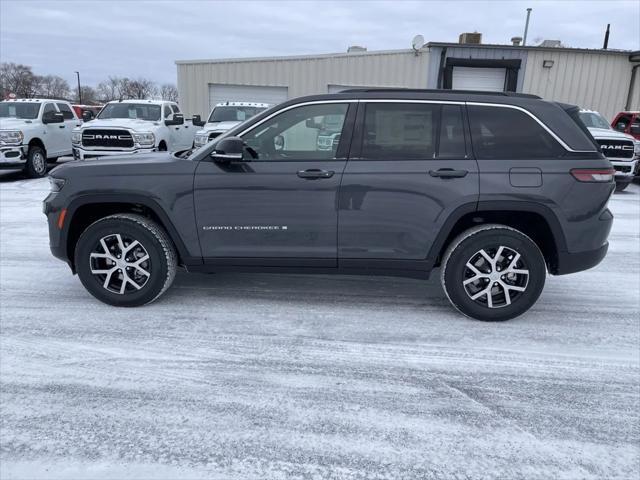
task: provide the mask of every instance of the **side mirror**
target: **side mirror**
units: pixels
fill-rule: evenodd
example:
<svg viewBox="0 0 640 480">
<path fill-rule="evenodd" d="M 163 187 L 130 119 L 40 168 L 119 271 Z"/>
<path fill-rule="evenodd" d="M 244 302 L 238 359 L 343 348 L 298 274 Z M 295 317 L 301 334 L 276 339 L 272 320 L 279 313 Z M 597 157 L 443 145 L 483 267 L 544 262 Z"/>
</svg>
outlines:
<svg viewBox="0 0 640 480">
<path fill-rule="evenodd" d="M 164 121 L 165 125 L 168 126 L 180 125 L 184 124 L 184 115 L 180 113 L 175 113 L 177 114 L 174 114 L 172 119 L 168 119 Z"/>
<path fill-rule="evenodd" d="M 314 122 L 316 121 L 312 118 L 313 119 L 307 119 L 305 123 L 305 126 L 310 129 L 320 129 L 322 128 L 322 124 L 320 123 Z"/>
<path fill-rule="evenodd" d="M 42 122 L 42 123 L 46 124 L 53 123 L 63 123 L 64 121 L 64 117 L 62 113 L 58 112 L 48 112 L 44 114 L 43 113 Z"/>
<path fill-rule="evenodd" d="M 243 161 L 244 141 L 238 137 L 227 137 L 221 139 L 216 143 L 215 148 L 210 155 L 214 162 L 219 163 L 229 163 L 235 161 Z"/>
<path fill-rule="evenodd" d="M 94 116 L 94 113 L 90 110 L 84 110 L 82 113 L 82 118 L 83 122 L 87 122 L 93 120 Z"/>
<path fill-rule="evenodd" d="M 192 122 L 194 126 L 200 126 L 200 127 L 205 125 L 205 122 L 201 120 L 201 116 L 199 115 L 194 115 L 192 118 Z"/>
</svg>

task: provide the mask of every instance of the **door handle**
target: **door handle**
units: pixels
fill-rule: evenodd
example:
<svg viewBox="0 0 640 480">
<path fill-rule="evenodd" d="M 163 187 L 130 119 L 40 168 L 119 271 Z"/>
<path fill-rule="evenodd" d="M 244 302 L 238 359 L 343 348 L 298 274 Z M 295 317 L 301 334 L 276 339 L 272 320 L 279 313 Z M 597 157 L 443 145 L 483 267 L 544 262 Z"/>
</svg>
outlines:
<svg viewBox="0 0 640 480">
<path fill-rule="evenodd" d="M 329 171 L 317 169 L 310 169 L 306 170 L 302 170 L 297 172 L 297 176 L 301 178 L 308 179 L 315 179 L 330 178 L 334 175 L 335 171 Z"/>
<path fill-rule="evenodd" d="M 432 177 L 449 178 L 460 178 L 464 177 L 468 174 L 468 170 L 457 170 L 449 168 L 443 168 L 435 171 L 430 169 L 429 173 Z"/>
<path fill-rule="evenodd" d="M 60 129 L 64 129 L 65 127 L 65 125 L 60 125 L 59 127 Z"/>
</svg>

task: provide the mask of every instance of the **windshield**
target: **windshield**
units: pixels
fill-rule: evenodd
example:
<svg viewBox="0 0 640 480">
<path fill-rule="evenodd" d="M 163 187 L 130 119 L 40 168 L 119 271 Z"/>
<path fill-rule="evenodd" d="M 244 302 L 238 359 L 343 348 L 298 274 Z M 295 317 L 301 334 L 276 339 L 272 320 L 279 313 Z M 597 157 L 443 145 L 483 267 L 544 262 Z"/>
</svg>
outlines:
<svg viewBox="0 0 640 480">
<path fill-rule="evenodd" d="M 209 123 L 228 121 L 243 121 L 267 109 L 263 107 L 241 106 L 216 106 L 209 117 L 208 122 Z"/>
<path fill-rule="evenodd" d="M 609 124 L 599 113 L 593 112 L 580 112 L 579 116 L 584 125 L 589 128 L 612 129 Z"/>
<path fill-rule="evenodd" d="M 128 119 L 138 119 L 148 121 L 160 121 L 161 106 L 152 104 L 118 103 L 111 103 L 104 106 L 97 118 L 104 119 L 119 119 L 123 118 Z"/>
<path fill-rule="evenodd" d="M 36 119 L 38 115 L 40 107 L 40 103 L 32 102 L 19 102 L 21 103 L 13 102 L 0 102 L 0 118 Z"/>
</svg>

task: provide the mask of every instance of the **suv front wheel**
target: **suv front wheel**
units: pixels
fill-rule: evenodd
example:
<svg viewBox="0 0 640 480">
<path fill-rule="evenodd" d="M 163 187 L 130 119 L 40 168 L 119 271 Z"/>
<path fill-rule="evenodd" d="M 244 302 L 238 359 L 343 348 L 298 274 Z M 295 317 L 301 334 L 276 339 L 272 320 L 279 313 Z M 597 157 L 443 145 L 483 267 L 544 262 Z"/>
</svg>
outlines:
<svg viewBox="0 0 640 480">
<path fill-rule="evenodd" d="M 160 296 L 173 282 L 177 265 L 177 256 L 173 245 L 167 234 L 158 224 L 143 216 L 131 214 L 115 214 L 101 219 L 93 223 L 83 232 L 78 241 L 75 252 L 75 264 L 81 282 L 92 295 L 103 302 L 117 306 L 133 307 L 150 303 Z"/>
<path fill-rule="evenodd" d="M 453 306 L 465 315 L 482 321 L 502 321 L 516 317 L 527 311 L 537 300 L 544 286 L 546 274 L 546 266 L 544 258 L 538 246 L 527 236 L 518 230 L 502 225 L 480 225 L 465 231 L 452 241 L 443 257 L 441 273 L 441 283 L 446 294 Z"/>
</svg>

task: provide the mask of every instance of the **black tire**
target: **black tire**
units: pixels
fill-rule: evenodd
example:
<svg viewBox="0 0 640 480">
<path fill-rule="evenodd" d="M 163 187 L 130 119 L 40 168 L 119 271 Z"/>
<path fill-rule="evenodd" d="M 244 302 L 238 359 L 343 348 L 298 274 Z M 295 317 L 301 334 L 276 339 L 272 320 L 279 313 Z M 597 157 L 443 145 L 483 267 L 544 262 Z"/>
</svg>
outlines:
<svg viewBox="0 0 640 480">
<path fill-rule="evenodd" d="M 27 156 L 27 160 L 24 171 L 27 176 L 31 178 L 40 178 L 46 176 L 47 172 L 47 167 L 46 152 L 40 146 L 31 146 L 28 151 Z"/>
<path fill-rule="evenodd" d="M 158 151 L 167 151 L 167 146 L 165 142 L 163 141 L 161 141 L 158 147 Z"/>
<path fill-rule="evenodd" d="M 133 214 L 114 214 L 94 222 L 80 236 L 75 249 L 75 263 L 78 275 L 85 288 L 97 299 L 114 306 L 133 307 L 151 303 L 167 290 L 173 281 L 177 266 L 177 255 L 172 242 L 164 229 L 148 218 Z M 91 257 L 92 252 L 99 255 L 106 250 L 102 247 L 101 239 L 114 237 L 119 234 L 121 239 L 137 240 L 140 246 L 149 257 L 149 261 L 141 264 L 150 273 L 145 280 L 138 282 L 143 286 L 137 290 L 132 282 L 123 281 L 122 270 L 113 262 L 104 268 L 116 269 L 111 280 L 116 285 L 118 281 L 131 291 L 120 293 L 104 286 L 107 275 L 97 275 L 91 272 L 103 268 L 93 264 L 96 260 Z M 127 271 L 135 267 L 127 267 Z M 112 261 L 97 259 L 101 261 Z"/>
<path fill-rule="evenodd" d="M 455 308 L 466 316 L 483 321 L 502 321 L 511 319 L 524 313 L 537 301 L 543 289 L 546 275 L 546 266 L 543 254 L 535 243 L 528 236 L 517 230 L 504 225 L 492 224 L 474 227 L 464 232 L 454 239 L 447 249 L 443 258 L 441 272 L 441 282 L 448 299 Z M 481 270 L 477 262 L 471 265 L 483 275 L 478 277 L 467 265 L 476 259 L 491 266 L 479 256 L 482 249 L 495 261 L 496 268 L 491 275 Z M 512 265 L 519 272 L 528 271 L 528 275 L 512 273 L 513 279 L 507 278 L 513 256 L 518 263 Z M 493 305 L 490 309 L 488 294 L 481 294 L 482 290 L 489 292 Z M 474 278 L 479 278 L 467 287 L 463 283 Z M 506 255 L 496 258 L 501 246 Z M 475 300 L 470 297 L 477 294 L 482 295 Z M 509 290 L 511 288 L 525 289 L 523 291 Z M 493 274 L 496 278 L 489 278 Z"/>
<path fill-rule="evenodd" d="M 617 182 L 615 187 L 615 191 L 618 192 L 624 191 L 628 186 L 630 184 L 626 182 L 625 183 Z"/>
</svg>

